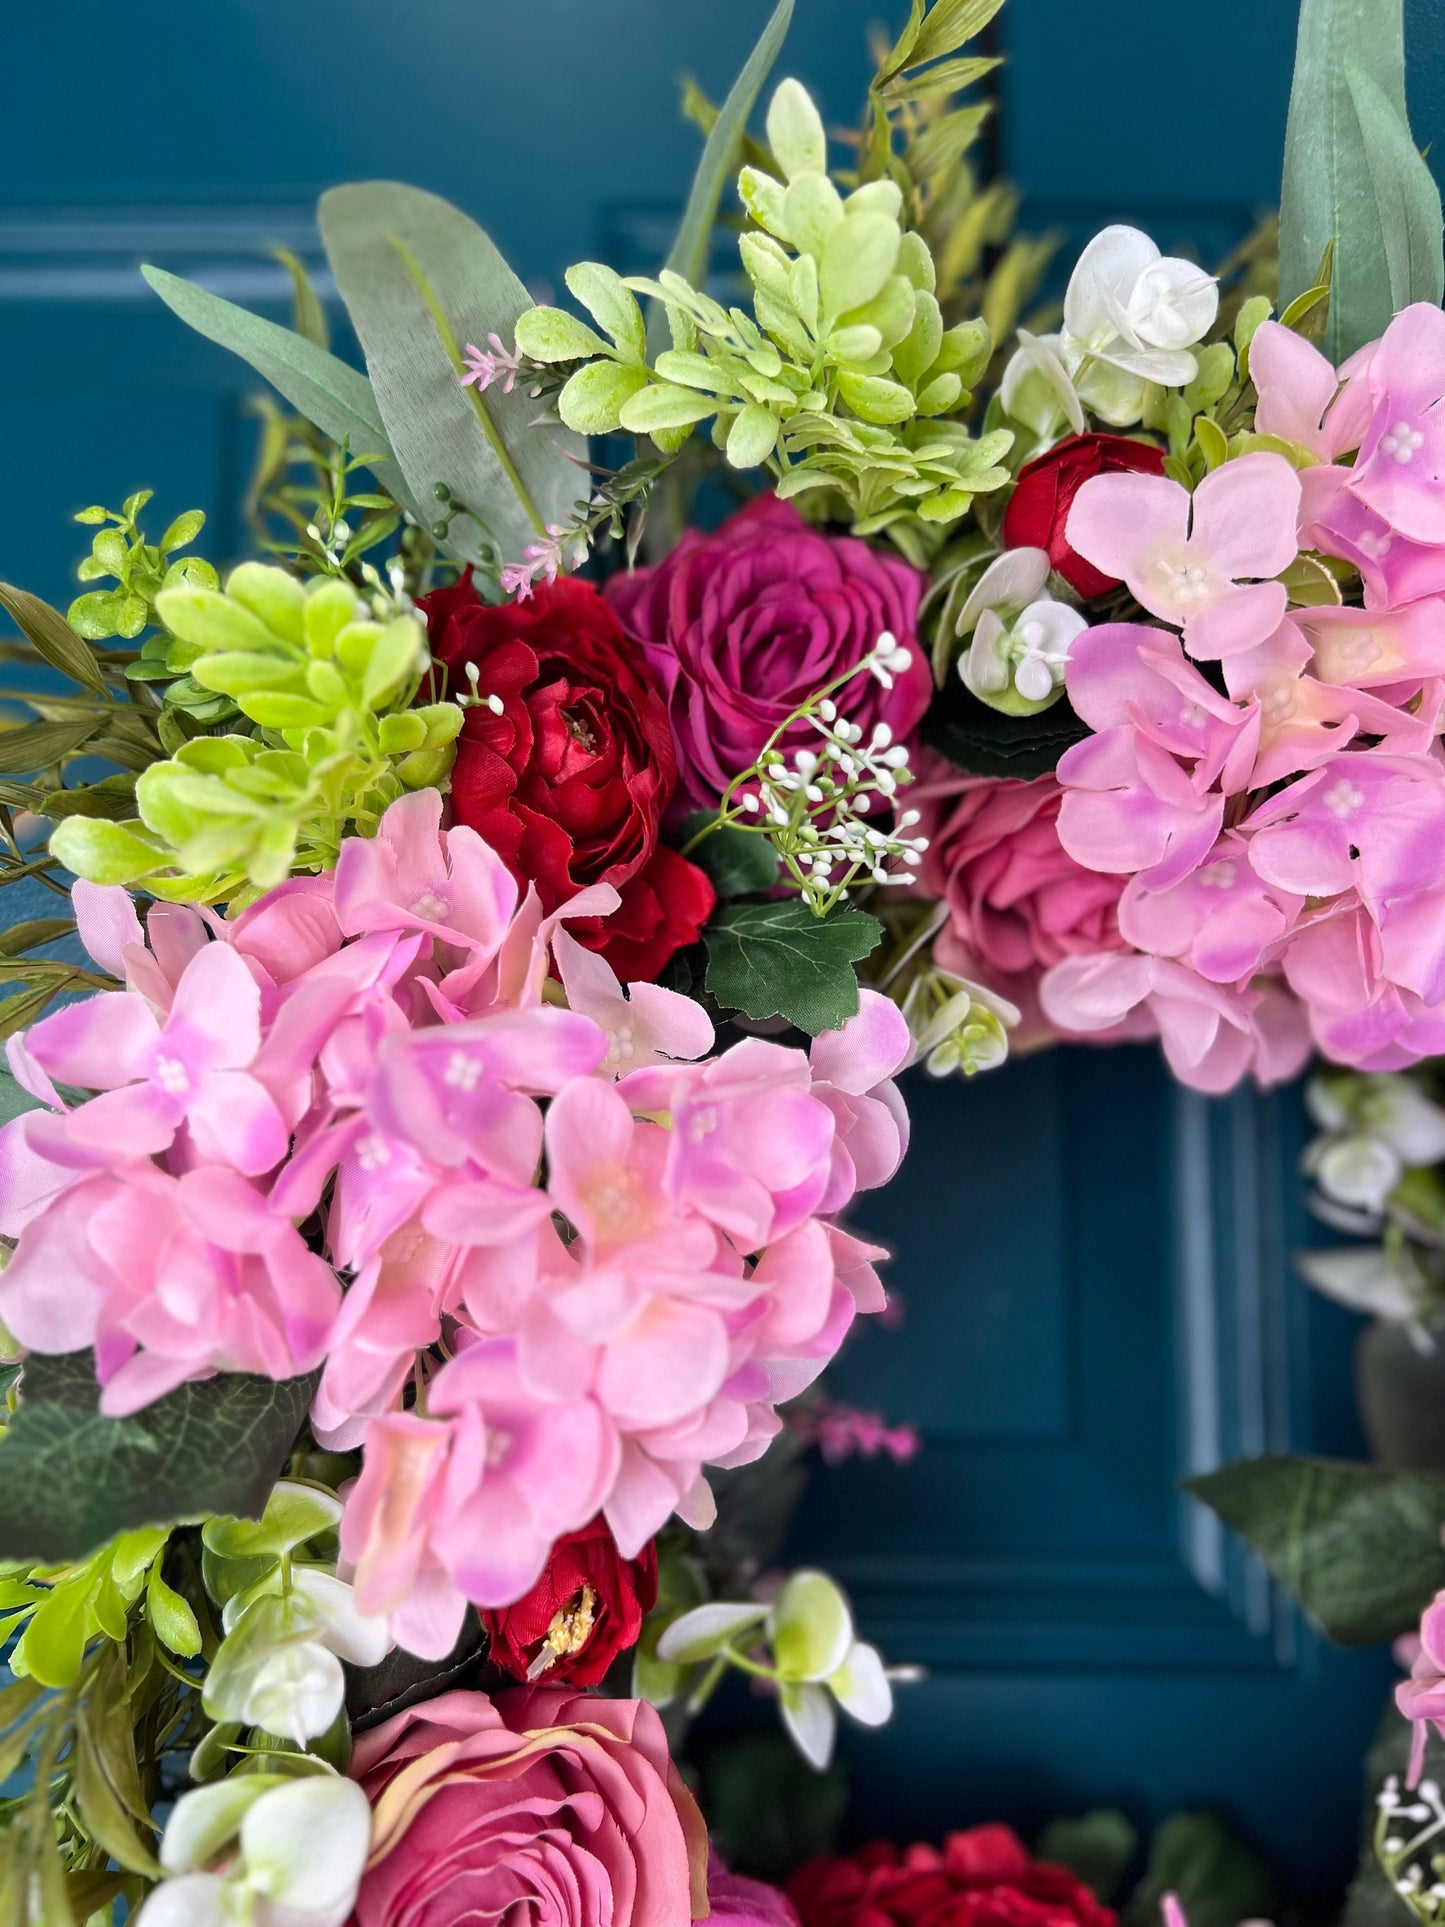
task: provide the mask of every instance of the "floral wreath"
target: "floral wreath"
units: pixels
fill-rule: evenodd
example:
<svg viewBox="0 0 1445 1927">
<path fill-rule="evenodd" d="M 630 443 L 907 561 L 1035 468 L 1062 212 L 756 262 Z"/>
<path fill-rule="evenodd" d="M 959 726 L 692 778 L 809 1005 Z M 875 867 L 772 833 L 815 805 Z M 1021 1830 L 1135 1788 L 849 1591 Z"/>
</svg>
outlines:
<svg viewBox="0 0 1445 1927">
<path fill-rule="evenodd" d="M 783 0 L 707 137 L 675 246 L 656 278 L 572 267 L 569 308 L 534 305 L 482 229 L 434 195 L 386 182 L 324 195 L 319 230 L 367 372 L 332 355 L 325 309 L 295 259 L 295 327 L 275 325 L 155 268 L 145 277 L 182 320 L 240 355 L 270 384 L 251 508 L 256 555 L 221 573 L 197 553 L 199 510 L 145 535 L 148 491 L 76 518 L 96 531 L 68 614 L 0 584 L 27 680 L 5 693 L 0 877 L 61 901 L 5 929 L 0 1314 L 8 1349 L 0 1582 L 11 1682 L 0 1695 L 0 1758 L 29 1777 L 0 1807 L 0 1896 L 17 1922 L 392 1927 L 526 1913 L 558 1927 L 686 1927 L 712 1913 L 770 1927 L 1005 1919 L 1109 1927 L 1098 1833 L 1056 1832 L 1037 1860 L 1003 1827 L 807 1865 L 782 1894 L 726 1867 L 677 1764 L 690 1720 L 729 1673 L 771 1697 L 802 1760 L 827 1770 L 839 1713 L 881 1724 L 907 1666 L 886 1666 L 826 1573 L 778 1570 L 747 1467 L 916 1450 L 912 1428 L 832 1404 L 815 1384 L 857 1318 L 884 1310 L 883 1251 L 848 1227 L 854 1198 L 889 1181 L 908 1145 L 900 1071 L 973 1074 L 1056 1040 L 1157 1039 L 1174 1075 L 1205 1093 L 1293 1079 L 1316 1054 L 1314 1172 L 1328 1216 L 1385 1241 L 1308 1260 L 1315 1282 L 1402 1321 L 1428 1347 L 1445 1297 L 1445 1115 L 1431 1062 L 1445 1046 L 1445 342 L 1439 199 L 1404 121 L 1395 0 L 1339 26 L 1322 0 L 1304 0 L 1280 227 L 1263 227 L 1215 274 L 1118 225 L 1090 240 L 1050 306 L 1050 243 L 1011 232 L 1016 198 L 971 165 L 992 58 L 964 51 L 1000 0 L 915 0 L 845 151 L 795 79 L 772 91 L 761 137 L 746 131 L 792 12 Z M 1445 1901 L 1429 1855 L 1445 1816 L 1425 1755 L 1445 1726 L 1445 1483 L 1421 1472 L 1271 1459 L 1196 1482 L 1338 1638 L 1394 1637 L 1425 1611 L 1399 1701 L 1413 1740 L 1381 1794 L 1380 1859 L 1399 1895 L 1431 1922 Z M 1130 1918 L 1181 1905 L 1147 1876 Z"/>
</svg>

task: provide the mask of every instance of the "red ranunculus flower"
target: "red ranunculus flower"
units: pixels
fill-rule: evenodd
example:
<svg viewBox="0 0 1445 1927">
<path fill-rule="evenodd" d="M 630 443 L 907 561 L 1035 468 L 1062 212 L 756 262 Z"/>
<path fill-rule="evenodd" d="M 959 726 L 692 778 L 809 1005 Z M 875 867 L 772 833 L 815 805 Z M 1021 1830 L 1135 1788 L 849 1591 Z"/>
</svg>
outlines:
<svg viewBox="0 0 1445 1927">
<path fill-rule="evenodd" d="M 814 1859 L 796 1873 L 787 1888 L 805 1927 L 1114 1927 L 1115 1917 L 1071 1871 L 1056 1864 L 1033 1861 L 1017 1835 L 1005 1825 L 985 1825 L 948 1835 L 941 1850 L 923 1843 L 901 1849 L 878 1841 L 847 1857 Z"/>
<path fill-rule="evenodd" d="M 639 647 L 625 636 L 609 605 L 588 582 L 565 578 L 538 588 L 527 602 L 489 607 L 477 596 L 469 572 L 455 585 L 422 599 L 433 655 L 448 668 L 452 692 L 467 694 L 473 667 L 481 702 L 468 708 L 452 778 L 454 819 L 478 832 L 523 882 L 533 882 L 548 913 L 590 884 L 611 883 L 622 895 L 621 907 L 607 918 L 578 919 L 569 926 L 580 941 L 602 954 L 623 981 L 653 980 L 675 950 L 695 940 L 714 903 L 713 888 L 702 871 L 659 843 L 659 827 L 676 782 L 676 758 L 665 703 Z"/>
<path fill-rule="evenodd" d="M 1065 538 L 1065 525 L 1074 499 L 1082 484 L 1096 475 L 1125 472 L 1163 474 L 1164 451 L 1156 446 L 1126 437 L 1099 433 L 1088 433 L 1068 438 L 1022 468 L 1003 520 L 1004 548 L 1037 547 L 1046 551 L 1055 570 L 1086 601 L 1118 586 L 1118 581 L 1103 574 L 1071 548 Z"/>
<path fill-rule="evenodd" d="M 546 1569 L 531 1590 L 511 1606 L 484 1612 L 492 1662 L 513 1677 L 584 1686 L 600 1682 L 614 1658 L 637 1643 L 645 1616 L 657 1602 L 658 1566 L 655 1544 L 650 1542 L 634 1560 L 624 1560 L 604 1519 L 600 1516 L 587 1525 L 560 1538 L 553 1547 Z"/>
</svg>

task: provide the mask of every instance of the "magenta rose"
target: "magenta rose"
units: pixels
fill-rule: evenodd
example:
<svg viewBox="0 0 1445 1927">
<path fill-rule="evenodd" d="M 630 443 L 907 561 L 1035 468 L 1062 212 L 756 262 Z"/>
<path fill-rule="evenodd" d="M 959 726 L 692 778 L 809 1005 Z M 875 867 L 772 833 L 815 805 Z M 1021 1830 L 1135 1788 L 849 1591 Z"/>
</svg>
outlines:
<svg viewBox="0 0 1445 1927">
<path fill-rule="evenodd" d="M 1017 1042 L 1035 1041 L 1049 1030 L 1038 1007 L 1037 981 L 1044 970 L 1068 957 L 1127 948 L 1117 932 L 1117 906 L 1126 878 L 1085 870 L 1061 847 L 1056 828 L 1062 790 L 1052 775 L 1026 781 L 968 775 L 938 754 L 924 752 L 918 764 L 919 782 L 909 794 L 910 805 L 921 810 L 920 833 L 930 840 L 920 873 L 921 888 L 947 905 L 948 917 L 934 944 L 934 959 L 941 968 L 984 985 L 1018 1005 L 1024 1016 Z"/>
<path fill-rule="evenodd" d="M 612 579 L 606 593 L 629 635 L 640 643 L 667 701 L 679 758 L 678 797 L 691 807 L 715 804 L 730 780 L 754 764 L 773 732 L 810 696 L 864 658 L 886 631 L 909 650 L 911 661 L 888 689 L 867 672 L 854 679 L 837 698 L 841 714 L 868 729 L 881 720 L 899 740 L 910 737 L 928 706 L 932 687 L 929 667 L 915 635 L 923 578 L 907 563 L 853 538 L 827 535 L 810 528 L 790 505 L 766 495 L 742 509 L 713 534 L 690 531 L 661 564 Z M 805 724 L 788 742 L 791 748 L 817 742 Z"/>
<path fill-rule="evenodd" d="M 373 1808 L 372 1847 L 353 1916 L 353 1927 L 452 1927 L 459 1921 L 525 1919 L 535 1927 L 678 1927 L 706 1914 L 708 1844 L 701 1816 L 670 1758 L 660 1718 L 651 1706 L 539 1686 L 496 1694 L 454 1691 L 420 1704 L 358 1739 L 351 1768 Z"/>
</svg>

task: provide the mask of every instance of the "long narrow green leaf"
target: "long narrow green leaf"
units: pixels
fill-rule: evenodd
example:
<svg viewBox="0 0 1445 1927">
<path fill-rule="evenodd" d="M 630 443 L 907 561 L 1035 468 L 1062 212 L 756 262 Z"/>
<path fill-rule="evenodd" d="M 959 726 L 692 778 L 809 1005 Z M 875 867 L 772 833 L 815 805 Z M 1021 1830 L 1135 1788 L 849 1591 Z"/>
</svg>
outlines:
<svg viewBox="0 0 1445 1927">
<path fill-rule="evenodd" d="M 1439 193 L 1410 135 L 1405 106 L 1403 0 L 1302 0 L 1282 183 L 1280 289 L 1285 305 L 1310 287 L 1328 243 L 1335 242 L 1331 295 L 1322 348 L 1336 362 L 1382 332 L 1395 312 L 1415 300 L 1439 304 L 1445 289 Z"/>
<path fill-rule="evenodd" d="M 347 441 L 352 453 L 390 457 L 390 443 L 368 378 L 311 341 L 176 276 L 147 265 L 141 272 L 154 290 L 179 317 L 198 332 L 242 358 L 309 420 L 336 442 Z M 392 458 L 376 463 L 376 473 L 390 492 L 419 519 L 424 519 L 408 492 L 402 471 Z"/>
<path fill-rule="evenodd" d="M 792 20 L 793 0 L 779 0 L 767 26 L 725 100 L 707 140 L 666 266 L 696 286 L 706 274 L 710 239 L 723 193 L 737 166 L 739 147 L 749 118 L 762 87 L 775 62 Z"/>
<path fill-rule="evenodd" d="M 443 517 L 436 492 L 440 484 L 461 507 L 452 518 L 444 546 L 468 561 L 483 561 L 491 544 L 512 562 L 553 523 L 562 522 L 589 484 L 577 461 L 586 452 L 580 439 L 546 418 L 525 388 L 508 395 L 495 386 L 482 395 L 462 386 L 460 343 L 483 342 L 493 332 L 510 341 L 519 315 L 534 304 L 484 230 L 442 198 L 399 183 L 372 182 L 334 188 L 321 199 L 318 220 L 333 274 L 365 353 L 372 392 L 411 493 L 428 505 L 427 522 Z"/>
<path fill-rule="evenodd" d="M 107 687 L 95 653 L 56 610 L 28 592 L 0 582 L 0 606 L 8 613 L 42 659 L 77 683 L 101 695 L 107 695 Z"/>
</svg>

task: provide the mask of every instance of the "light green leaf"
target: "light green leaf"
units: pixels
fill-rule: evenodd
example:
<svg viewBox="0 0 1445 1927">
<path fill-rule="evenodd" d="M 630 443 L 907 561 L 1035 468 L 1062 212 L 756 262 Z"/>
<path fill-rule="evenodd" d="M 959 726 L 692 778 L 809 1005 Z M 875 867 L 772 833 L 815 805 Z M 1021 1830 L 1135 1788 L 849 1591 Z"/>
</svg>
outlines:
<svg viewBox="0 0 1445 1927">
<path fill-rule="evenodd" d="M 271 249 L 272 256 L 286 271 L 292 283 L 293 295 L 293 323 L 295 332 L 324 351 L 330 348 L 329 329 L 324 308 L 304 264 L 294 252 L 282 246 L 276 246 Z"/>
<path fill-rule="evenodd" d="M 883 933 L 876 919 L 861 911 L 841 907 L 820 920 L 800 900 L 729 905 L 717 912 L 704 934 L 708 953 L 706 987 L 724 1008 L 742 1011 L 755 1022 L 780 1014 L 811 1035 L 839 1027 L 858 1011 L 858 985 L 853 965 L 874 950 Z"/>
<path fill-rule="evenodd" d="M 824 314 L 831 320 L 871 301 L 880 293 L 892 274 L 898 259 L 901 237 L 897 224 L 882 214 L 864 214 L 846 218 L 828 235 L 819 263 L 820 291 Z"/>
<path fill-rule="evenodd" d="M 827 174 L 827 138 L 821 117 L 811 97 L 799 81 L 787 77 L 775 90 L 767 115 L 767 136 L 774 156 L 789 182 L 803 174 Z"/>
<path fill-rule="evenodd" d="M 768 1613 L 768 1605 L 752 1602 L 710 1602 L 683 1614 L 665 1629 L 657 1643 L 657 1657 L 672 1665 L 690 1665 L 712 1658 L 739 1633 L 762 1624 Z"/>
<path fill-rule="evenodd" d="M 630 400 L 650 385 L 647 371 L 604 359 L 590 364 L 573 373 L 559 395 L 559 413 L 564 423 L 576 432 L 589 435 L 615 432 L 621 424 L 622 410 Z"/>
<path fill-rule="evenodd" d="M 774 1605 L 772 1616 L 772 1646 L 776 1664 L 783 1678 L 799 1682 L 825 1680 L 844 1664 L 854 1640 L 853 1624 L 846 1600 L 833 1580 L 823 1572 L 803 1569 L 790 1575 Z"/>
<path fill-rule="evenodd" d="M 518 318 L 515 337 L 517 349 L 534 360 L 548 364 L 583 359 L 608 354 L 607 343 L 578 318 L 563 310 L 552 307 L 536 307 Z"/>
<path fill-rule="evenodd" d="M 651 434 L 657 431 L 687 427 L 715 413 L 717 404 L 714 398 L 690 389 L 666 383 L 656 383 L 641 389 L 624 404 L 620 413 L 621 425 L 633 434 Z"/>
<path fill-rule="evenodd" d="M 911 391 L 899 383 L 877 376 L 862 375 L 851 369 L 842 369 L 838 378 L 839 394 L 851 411 L 863 421 L 876 425 L 894 424 L 907 420 L 915 413 L 917 404 Z"/>
<path fill-rule="evenodd" d="M 510 395 L 461 387 L 464 365 L 458 343 L 494 332 L 511 339 L 518 318 L 534 304 L 483 229 L 440 197 L 398 183 L 372 182 L 339 187 L 322 196 L 317 215 L 327 256 L 366 356 L 376 403 L 413 495 L 429 503 L 439 482 L 472 512 L 454 516 L 444 546 L 469 561 L 483 561 L 490 544 L 513 561 L 553 523 L 563 523 L 586 483 L 576 464 L 586 449 L 558 426 L 539 419 L 538 405 L 521 386 Z"/>
<path fill-rule="evenodd" d="M 73 814 L 58 824 L 50 839 L 50 851 L 70 872 L 100 884 L 129 884 L 166 865 L 166 852 L 157 844 L 147 839 L 139 822 L 124 823 Z"/>
<path fill-rule="evenodd" d="M 17 1411 L 0 1444 L 0 1558 L 57 1562 L 79 1560 L 123 1530 L 186 1520 L 211 1512 L 258 1516 L 295 1439 L 314 1392 L 315 1376 L 284 1381 L 229 1374 L 181 1386 L 128 1419 L 101 1417 L 92 1355 L 86 1351 L 56 1356 L 32 1356 L 26 1363 Z"/>
<path fill-rule="evenodd" d="M 734 175 L 746 125 L 763 84 L 773 66 L 792 20 L 793 0 L 779 0 L 767 26 L 727 96 L 708 135 L 678 231 L 666 261 L 666 268 L 696 287 L 706 278 L 712 235 L 723 192 Z M 655 349 L 661 345 L 662 313 L 654 303 L 648 323 L 649 342 Z"/>
<path fill-rule="evenodd" d="M 953 53 L 982 30 L 1000 9 L 1003 0 L 938 0 L 924 20 L 908 52 L 907 67 L 914 68 L 934 59 Z"/>
<path fill-rule="evenodd" d="M 741 410 L 732 423 L 727 437 L 726 452 L 728 463 L 737 470 L 758 467 L 772 454 L 777 441 L 778 421 L 770 409 L 760 404 L 751 404 Z"/>
<path fill-rule="evenodd" d="M 1445 1481 L 1427 1476 L 1323 1460 L 1268 1456 L 1236 1464 L 1189 1482 L 1187 1488 L 1244 1537 L 1325 1634 L 1347 1646 L 1388 1640 L 1414 1627 L 1424 1606 L 1445 1584 L 1445 1553 L 1440 1538 L 1445 1519 Z"/>
<path fill-rule="evenodd" d="M 615 345 L 624 360 L 640 366 L 646 362 L 646 341 L 642 314 L 636 298 L 617 273 L 603 264 L 585 261 L 568 269 L 565 278 L 568 289 L 589 312 Z"/>
<path fill-rule="evenodd" d="M 354 453 L 380 455 L 373 468 L 387 490 L 420 520 L 426 519 L 408 490 L 402 471 L 393 459 L 380 412 L 366 377 L 305 337 L 243 309 L 183 279 L 150 265 L 140 270 L 151 287 L 180 318 L 199 333 L 242 358 L 304 416 L 335 442 L 346 441 Z"/>
<path fill-rule="evenodd" d="M 1002 64 L 1000 58 L 966 56 L 943 61 L 921 72 L 905 75 L 897 75 L 885 84 L 883 91 L 890 102 L 923 99 L 954 93 L 972 85 Z"/>
<path fill-rule="evenodd" d="M 1394 312 L 1414 301 L 1439 304 L 1445 291 L 1440 199 L 1434 183 L 1410 136 L 1405 103 L 1403 0 L 1302 0 L 1281 193 L 1280 294 L 1285 307 L 1314 283 L 1317 266 L 1329 243 L 1335 246 L 1330 302 L 1321 346 L 1336 363 L 1385 330 Z"/>
</svg>

